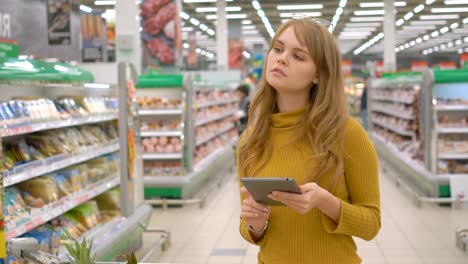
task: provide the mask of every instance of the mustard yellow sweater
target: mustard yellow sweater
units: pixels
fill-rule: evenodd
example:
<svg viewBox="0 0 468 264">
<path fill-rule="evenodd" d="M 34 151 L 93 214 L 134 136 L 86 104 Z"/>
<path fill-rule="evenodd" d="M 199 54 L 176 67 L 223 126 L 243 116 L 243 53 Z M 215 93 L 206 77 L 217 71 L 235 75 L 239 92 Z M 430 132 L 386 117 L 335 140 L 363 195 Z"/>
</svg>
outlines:
<svg viewBox="0 0 468 264">
<path fill-rule="evenodd" d="M 357 254 L 357 249 L 352 237 L 354 236 L 369 240 L 376 236 L 381 226 L 380 217 L 380 198 L 378 176 L 378 162 L 375 150 L 366 133 L 356 121 L 350 118 L 347 123 L 345 130 L 345 169 L 344 178 L 337 187 L 334 193 L 341 203 L 340 219 L 338 225 L 318 209 L 312 209 L 309 213 L 302 215 L 285 206 L 273 206 L 269 221 L 269 225 L 262 239 L 255 243 L 248 230 L 247 224 L 241 220 L 240 232 L 244 239 L 253 244 L 260 246 L 258 258 L 258 263 L 273 264 L 291 264 L 314 263 L 320 264 L 361 263 L 361 259 Z M 297 121 L 305 112 L 305 108 L 294 112 L 273 114 L 271 118 L 272 124 L 269 142 L 273 145 L 273 151 L 271 159 L 263 169 L 254 177 L 293 177 L 299 185 L 306 184 L 307 168 L 311 165 L 306 163 L 313 152 L 305 143 L 294 146 L 288 144 L 297 128 Z M 245 177 L 242 172 L 238 169 L 238 177 Z M 239 144 L 244 142 L 242 137 Z M 323 186 L 324 182 L 318 184 Z"/>
</svg>

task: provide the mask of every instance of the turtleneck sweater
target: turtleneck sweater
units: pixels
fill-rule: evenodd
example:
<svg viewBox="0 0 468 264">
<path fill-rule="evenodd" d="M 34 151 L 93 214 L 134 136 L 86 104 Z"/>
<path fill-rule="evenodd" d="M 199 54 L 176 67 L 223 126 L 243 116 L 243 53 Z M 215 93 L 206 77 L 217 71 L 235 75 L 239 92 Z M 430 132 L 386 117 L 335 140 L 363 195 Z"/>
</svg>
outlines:
<svg viewBox="0 0 468 264">
<path fill-rule="evenodd" d="M 344 158 L 344 176 L 338 183 L 332 193 L 340 202 L 340 216 L 338 224 L 316 208 L 303 215 L 285 206 L 272 206 L 268 227 L 260 241 L 254 241 L 248 229 L 248 225 L 241 219 L 240 226 L 240 232 L 244 239 L 251 243 L 259 246 L 258 263 L 277 264 L 318 263 L 316 264 L 361 263 L 361 259 L 357 254 L 357 248 L 352 236 L 368 240 L 376 236 L 381 226 L 380 217 L 380 198 L 378 176 L 378 159 L 374 148 L 366 133 L 360 124 L 350 117 L 345 126 L 343 154 Z M 314 152 L 304 139 L 299 140 L 296 144 L 291 144 L 291 140 L 302 125 L 301 120 L 306 112 L 304 108 L 292 112 L 284 113 L 276 113 L 271 116 L 270 136 L 267 142 L 272 145 L 272 156 L 264 167 L 255 175 L 246 175 L 238 168 L 238 177 L 287 177 L 294 178 L 299 186 L 307 183 L 307 178 L 310 174 L 309 168 L 313 167 L 312 157 Z M 325 188 L 331 175 L 327 175 L 322 181 L 316 183 Z M 241 137 L 238 148 L 245 142 L 245 138 Z M 239 156 L 243 153 L 238 153 L 237 158 L 239 163 Z"/>
</svg>

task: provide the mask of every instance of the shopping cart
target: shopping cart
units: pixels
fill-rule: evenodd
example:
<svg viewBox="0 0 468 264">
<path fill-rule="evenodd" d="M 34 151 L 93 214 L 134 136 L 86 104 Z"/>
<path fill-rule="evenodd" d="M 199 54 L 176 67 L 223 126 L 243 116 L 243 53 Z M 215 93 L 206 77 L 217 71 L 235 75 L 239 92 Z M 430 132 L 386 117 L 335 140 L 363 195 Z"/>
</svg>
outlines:
<svg viewBox="0 0 468 264">
<path fill-rule="evenodd" d="M 468 250 L 468 228 L 461 228 L 456 231 L 456 246 L 462 250 L 462 251 L 467 252 Z"/>
</svg>

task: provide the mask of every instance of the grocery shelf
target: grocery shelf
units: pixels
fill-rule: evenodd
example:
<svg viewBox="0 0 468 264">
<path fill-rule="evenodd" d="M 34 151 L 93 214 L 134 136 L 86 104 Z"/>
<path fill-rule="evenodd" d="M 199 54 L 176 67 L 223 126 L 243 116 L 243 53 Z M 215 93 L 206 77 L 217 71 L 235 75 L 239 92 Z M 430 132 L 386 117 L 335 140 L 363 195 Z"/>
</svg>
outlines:
<svg viewBox="0 0 468 264">
<path fill-rule="evenodd" d="M 223 134 L 233 129 L 234 127 L 233 125 L 224 128 L 210 136 L 200 140 L 196 142 L 196 146 L 198 146 L 207 142 L 218 136 Z"/>
<path fill-rule="evenodd" d="M 415 116 L 411 114 L 406 113 L 402 113 L 396 110 L 387 109 L 382 107 L 373 107 L 371 110 L 375 112 L 378 112 L 393 116 L 409 120 L 414 120 L 415 118 Z"/>
<path fill-rule="evenodd" d="M 4 179 L 4 186 L 7 187 L 29 179 L 71 166 L 107 154 L 117 151 L 120 147 L 118 142 L 113 142 L 108 145 L 101 145 L 82 149 L 76 153 L 59 155 L 44 159 L 32 162 L 16 167 L 12 170 L 3 173 Z"/>
<path fill-rule="evenodd" d="M 144 131 L 140 132 L 140 134 L 141 137 L 179 137 L 183 135 L 183 132 L 181 131 Z"/>
<path fill-rule="evenodd" d="M 240 102 L 240 100 L 238 99 L 232 99 L 230 100 L 218 101 L 214 101 L 197 104 L 195 105 L 195 109 L 199 109 L 201 108 L 213 106 L 226 104 Z"/>
<path fill-rule="evenodd" d="M 221 119 L 225 118 L 226 117 L 230 116 L 236 113 L 238 111 L 236 110 L 237 111 L 226 112 L 228 113 L 221 114 L 217 116 L 212 117 L 197 121 L 196 124 L 196 126 L 204 125 L 204 124 Z"/>
<path fill-rule="evenodd" d="M 414 134 L 413 132 L 401 130 L 393 126 L 391 126 L 380 121 L 376 120 L 371 120 L 371 122 L 392 131 L 396 133 L 404 136 L 408 136 L 412 137 Z"/>
<path fill-rule="evenodd" d="M 6 137 L 19 135 L 31 133 L 41 131 L 60 128 L 90 124 L 108 121 L 116 120 L 118 117 L 117 113 L 113 114 L 95 115 L 81 117 L 77 117 L 60 120 L 46 121 L 39 123 L 35 123 L 19 125 L 8 125 L 4 126 L 1 130 L 1 136 Z"/>
<path fill-rule="evenodd" d="M 438 111 L 467 111 L 468 109 L 468 105 L 438 105 L 434 108 Z"/>
<path fill-rule="evenodd" d="M 468 159 L 468 153 L 439 153 L 438 158 L 441 159 L 459 159 L 463 160 Z"/>
<path fill-rule="evenodd" d="M 189 184 L 194 177 L 201 171 L 205 169 L 214 162 L 221 156 L 225 155 L 229 151 L 233 149 L 230 145 L 223 148 L 219 148 L 208 155 L 202 160 L 196 164 L 192 172 L 185 176 L 160 176 L 156 177 L 146 176 L 144 177 L 144 181 L 145 185 L 147 184 L 152 185 L 179 186 Z"/>
<path fill-rule="evenodd" d="M 120 184 L 120 177 L 113 176 L 110 180 L 106 179 L 94 184 L 89 185 L 84 189 L 78 191 L 55 202 L 49 204 L 41 208 L 31 210 L 30 215 L 15 221 L 8 221 L 6 228 L 7 240 L 17 237 L 57 217 L 79 205 L 95 197 Z"/>
<path fill-rule="evenodd" d="M 414 99 L 412 98 L 405 99 L 393 97 L 389 97 L 373 96 L 372 98 L 373 100 L 386 101 L 400 103 L 408 104 L 412 104 L 414 103 Z"/>
<path fill-rule="evenodd" d="M 438 174 L 438 177 L 450 178 L 453 177 L 468 177 L 468 174 Z"/>
<path fill-rule="evenodd" d="M 145 160 L 178 160 L 183 158 L 183 154 L 181 153 L 146 153 L 142 154 L 142 159 Z"/>
<path fill-rule="evenodd" d="M 167 115 L 182 115 L 183 113 L 183 109 L 141 109 L 138 111 L 138 115 L 140 116 L 144 116 Z"/>
<path fill-rule="evenodd" d="M 459 134 L 457 133 L 463 134 L 468 133 L 468 127 L 452 127 L 454 128 L 446 127 L 440 127 L 440 125 L 437 129 L 437 132 L 440 134 Z"/>
</svg>

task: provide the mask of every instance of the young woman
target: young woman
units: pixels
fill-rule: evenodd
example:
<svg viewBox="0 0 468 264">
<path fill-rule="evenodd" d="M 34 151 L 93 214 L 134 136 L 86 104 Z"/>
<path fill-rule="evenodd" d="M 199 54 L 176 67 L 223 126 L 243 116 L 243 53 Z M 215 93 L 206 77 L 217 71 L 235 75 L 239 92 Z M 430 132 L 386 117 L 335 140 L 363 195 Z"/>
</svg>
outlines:
<svg viewBox="0 0 468 264">
<path fill-rule="evenodd" d="M 267 264 L 304 263 L 361 263 L 352 236 L 370 240 L 375 237 L 380 228 L 380 198 L 378 178 L 378 162 L 375 150 L 362 127 L 347 115 L 341 64 L 341 54 L 333 37 L 324 26 L 310 18 L 290 19 L 278 29 L 271 45 L 260 82 L 250 108 L 248 126 L 238 145 L 238 177 L 293 177 L 300 187 L 301 195 L 274 191 L 270 197 L 287 205 L 269 207 L 256 203 L 245 188 L 241 188 L 241 216 L 240 233 L 246 240 L 260 247 L 258 262 Z"/>
</svg>

